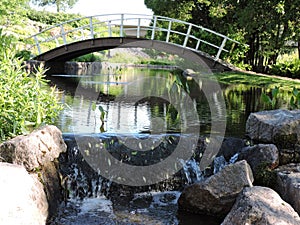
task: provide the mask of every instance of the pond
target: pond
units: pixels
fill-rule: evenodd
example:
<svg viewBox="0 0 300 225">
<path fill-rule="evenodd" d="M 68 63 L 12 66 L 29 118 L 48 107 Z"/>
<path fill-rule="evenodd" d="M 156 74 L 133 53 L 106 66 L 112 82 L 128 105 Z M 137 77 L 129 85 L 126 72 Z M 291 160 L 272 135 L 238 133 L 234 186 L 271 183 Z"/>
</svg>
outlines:
<svg viewBox="0 0 300 225">
<path fill-rule="evenodd" d="M 195 126 L 198 122 L 200 134 L 210 134 L 212 122 L 226 124 L 225 136 L 244 137 L 246 121 L 250 113 L 271 108 L 261 98 L 262 93 L 270 92 L 270 88 L 263 85 L 251 84 L 242 84 L 235 80 L 236 83 L 227 83 L 217 82 L 213 75 L 201 76 L 199 80 L 181 75 L 182 71 L 174 69 L 169 69 L 127 68 L 117 64 L 106 68 L 102 68 L 101 72 L 79 75 L 73 74 L 52 76 L 50 78 L 57 87 L 64 91 L 61 95 L 62 102 L 67 104 L 56 125 L 65 133 L 133 133 L 151 133 L 151 126 L 156 122 L 160 133 L 180 132 L 181 124 L 177 109 L 170 104 L 168 95 L 174 95 L 174 91 L 189 92 L 191 107 L 195 108 L 198 116 Z M 276 108 L 288 108 L 288 92 L 277 101 Z M 101 121 L 99 114 L 99 106 L 104 115 Z M 183 101 L 178 94 L 176 101 Z M 206 92 L 201 90 L 207 86 Z M 218 106 L 211 106 L 211 104 L 218 104 Z M 217 111 L 224 114 L 220 116 Z M 207 91 L 210 87 L 212 90 Z"/>
<path fill-rule="evenodd" d="M 149 183 L 151 176 L 139 177 L 137 169 L 128 175 L 132 177 L 118 177 L 123 169 L 113 168 L 115 158 L 127 165 L 140 166 L 138 170 L 142 171 L 142 167 L 158 165 L 172 155 L 181 139 L 185 140 L 181 146 L 183 152 L 189 152 L 193 145 L 199 146 L 199 142 L 192 143 L 194 138 L 201 136 L 204 143 L 209 135 L 245 138 L 245 124 L 248 116 L 252 112 L 271 108 L 261 100 L 261 93 L 270 91 L 269 87 L 262 85 L 255 85 L 240 83 L 235 79 L 235 83 L 219 82 L 213 74 L 200 74 L 189 71 L 184 72 L 175 68 L 161 69 L 128 67 L 118 64 L 111 64 L 83 74 L 72 73 L 61 75 L 54 75 L 48 78 L 62 91 L 60 94 L 61 100 L 66 106 L 56 124 L 63 132 L 68 148 L 67 155 L 60 157 L 61 173 L 66 178 L 65 189 L 67 196 L 58 216 L 52 224 L 164 224 L 221 224 L 218 218 L 190 214 L 177 211 L 177 201 L 184 186 L 202 179 L 204 175 L 200 169 L 199 159 L 191 155 L 184 155 L 175 163 L 176 171 L 171 173 L 172 177 L 165 180 L 155 180 L 159 174 L 151 170 L 155 174 L 154 181 Z M 276 107 L 287 108 L 289 96 L 286 92 L 276 103 Z M 102 165 L 92 166 L 93 162 L 98 160 L 109 168 L 111 172 L 103 173 Z M 101 158 L 98 153 L 102 149 L 107 150 L 112 158 L 106 155 Z M 200 157 L 201 151 L 196 147 L 192 154 Z M 217 164 L 221 167 L 228 163 L 219 159 Z M 138 184 L 145 181 L 145 185 Z M 117 170 L 119 174 L 113 174 Z"/>
</svg>

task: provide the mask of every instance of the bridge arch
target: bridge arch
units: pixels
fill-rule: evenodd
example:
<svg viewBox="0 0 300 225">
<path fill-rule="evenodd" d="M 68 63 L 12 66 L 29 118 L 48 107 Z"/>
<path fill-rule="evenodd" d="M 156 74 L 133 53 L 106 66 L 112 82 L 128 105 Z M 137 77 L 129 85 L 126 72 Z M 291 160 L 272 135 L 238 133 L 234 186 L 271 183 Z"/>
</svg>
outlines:
<svg viewBox="0 0 300 225">
<path fill-rule="evenodd" d="M 34 58 L 36 60 L 45 62 L 46 67 L 50 68 L 49 74 L 63 73 L 64 64 L 65 62 L 82 55 L 98 51 L 107 50 L 115 48 L 139 48 L 154 49 L 177 55 L 184 56 L 188 55 L 190 58 L 193 54 L 193 58 L 197 57 L 200 65 L 204 65 L 205 63 L 210 70 L 221 71 L 229 70 L 228 65 L 223 64 L 206 55 L 201 54 L 175 45 L 159 41 L 153 41 L 145 39 L 141 39 L 126 37 L 128 38 L 99 38 L 91 40 L 87 40 L 76 42 L 50 50 Z"/>
<path fill-rule="evenodd" d="M 223 71 L 230 68 L 220 60 L 223 52 L 230 52 L 226 49 L 232 49 L 238 42 L 224 35 L 200 26 L 175 19 L 166 17 L 131 14 L 109 14 L 107 15 L 100 15 L 80 18 L 64 22 L 51 27 L 29 37 L 29 41 L 33 44 L 28 48 L 37 55 L 34 59 L 43 61 L 50 66 L 54 64 L 62 63 L 73 58 L 89 53 L 119 47 L 136 47 L 153 48 L 153 42 L 168 49 L 173 48 L 178 48 L 182 51 L 193 51 L 212 68 L 216 70 Z M 150 40 L 150 42 L 145 42 L 145 40 Z M 209 35 L 210 39 L 204 39 L 208 37 Z M 212 44 L 211 38 L 214 40 Z M 73 27 L 76 23 L 76 28 Z"/>
<path fill-rule="evenodd" d="M 120 47 L 140 47 L 138 43 L 146 39 L 129 38 L 121 37 L 110 37 L 106 38 L 98 38 L 79 41 L 75 42 L 52 49 L 35 57 L 34 59 L 42 61 L 65 61 L 70 60 L 79 56 L 98 51 L 106 50 L 115 48 Z"/>
</svg>

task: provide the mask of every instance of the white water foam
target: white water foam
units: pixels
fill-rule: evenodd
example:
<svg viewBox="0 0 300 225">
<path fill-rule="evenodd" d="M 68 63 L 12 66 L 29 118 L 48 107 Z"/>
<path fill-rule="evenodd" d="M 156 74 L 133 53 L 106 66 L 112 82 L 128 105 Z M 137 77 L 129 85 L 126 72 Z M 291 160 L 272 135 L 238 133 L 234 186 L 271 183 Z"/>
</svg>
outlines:
<svg viewBox="0 0 300 225">
<path fill-rule="evenodd" d="M 152 192 L 148 192 L 138 193 L 134 195 L 133 201 L 139 199 L 141 199 L 151 197 L 152 199 L 150 206 L 151 209 L 151 207 L 153 208 L 159 206 L 167 206 L 171 204 L 175 205 L 177 202 L 181 194 L 181 192 L 177 191 L 166 191 L 162 192 L 150 191 Z"/>
<path fill-rule="evenodd" d="M 80 211 L 79 215 L 88 214 L 86 213 L 91 214 L 91 212 L 105 212 L 111 214 L 113 214 L 113 211 L 112 202 L 105 197 L 103 196 L 95 198 L 87 198 L 82 201 L 82 205 L 80 207 Z"/>
</svg>

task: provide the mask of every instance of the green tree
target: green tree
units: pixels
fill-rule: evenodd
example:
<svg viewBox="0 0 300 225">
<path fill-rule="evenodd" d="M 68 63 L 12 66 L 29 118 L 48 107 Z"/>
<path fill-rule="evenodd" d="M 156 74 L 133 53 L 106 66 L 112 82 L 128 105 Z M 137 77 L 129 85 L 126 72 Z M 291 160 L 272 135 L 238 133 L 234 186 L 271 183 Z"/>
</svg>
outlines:
<svg viewBox="0 0 300 225">
<path fill-rule="evenodd" d="M 252 69 L 259 72 L 265 72 L 269 65 L 275 64 L 278 56 L 280 54 L 290 51 L 286 46 L 287 41 L 291 41 L 298 42 L 300 51 L 300 27 L 299 23 L 300 19 L 300 0 L 270 0 L 266 1 L 254 0 L 217 0 L 213 1 L 207 0 L 166 0 L 162 1 L 158 0 L 145 0 L 146 6 L 152 9 L 156 14 L 180 19 L 212 29 L 248 44 L 249 48 L 245 55 L 236 58 L 244 58 L 244 63 L 251 65 Z"/>
<path fill-rule="evenodd" d="M 232 21 L 236 24 L 236 28 L 243 31 L 245 39 L 250 47 L 249 51 L 247 53 L 246 62 L 252 66 L 254 70 L 261 72 L 265 72 L 268 65 L 275 64 L 277 59 L 278 55 L 287 51 L 286 44 L 287 40 L 292 40 L 295 36 L 295 28 L 297 25 L 300 18 L 299 15 L 299 0 L 292 1 L 290 0 L 282 0 L 266 1 L 262 2 L 258 0 L 219 0 L 217 4 L 222 4 L 223 8 L 225 8 L 226 12 L 223 19 L 228 22 Z M 233 17 L 235 21 L 232 20 Z"/>
<path fill-rule="evenodd" d="M 5 26 L 10 26 L 15 24 L 19 22 L 22 16 L 27 8 L 27 4 L 29 0 L 1 0 L 0 3 L 0 25 Z"/>
<path fill-rule="evenodd" d="M 209 7 L 211 3 L 209 0 L 163 0 L 165 1 L 157 0 L 145 0 L 144 2 L 146 6 L 153 10 L 154 14 L 168 17 L 174 18 L 185 21 L 190 22 L 204 26 L 208 26 L 210 22 L 208 14 L 209 14 Z"/>
<path fill-rule="evenodd" d="M 33 4 L 44 7 L 44 6 L 48 6 L 55 5 L 58 13 L 59 12 L 62 10 L 68 9 L 73 7 L 77 2 L 79 0 L 31 0 Z"/>
<path fill-rule="evenodd" d="M 231 37 L 243 43 L 243 38 L 242 34 L 235 29 L 235 24 L 224 20 L 223 19 L 225 12 L 220 6 L 213 1 L 207 0 L 166 0 L 162 1 L 158 0 L 145 0 L 145 5 L 149 8 L 157 15 L 165 16 L 181 20 L 205 27 Z M 222 43 L 222 38 L 219 38 L 215 35 L 201 30 L 197 31 L 193 30 L 192 35 L 200 37 L 204 40 L 214 44 L 218 46 Z M 244 50 L 236 51 L 238 49 L 235 48 L 230 60 L 231 62 L 235 61 L 241 61 L 241 57 L 242 59 Z M 204 51 L 212 55 L 217 55 L 217 49 L 212 48 L 207 45 L 203 44 L 200 46 L 200 50 Z M 185 33 L 187 30 L 187 26 L 182 26 L 182 24 L 177 23 L 172 23 L 172 29 Z M 226 49 L 232 49 L 232 45 L 228 42 L 228 46 L 225 46 Z M 173 42 L 178 43 L 182 43 L 183 40 L 172 40 Z M 195 45 L 193 42 L 191 45 Z M 163 27 L 167 27 L 166 25 Z"/>
</svg>

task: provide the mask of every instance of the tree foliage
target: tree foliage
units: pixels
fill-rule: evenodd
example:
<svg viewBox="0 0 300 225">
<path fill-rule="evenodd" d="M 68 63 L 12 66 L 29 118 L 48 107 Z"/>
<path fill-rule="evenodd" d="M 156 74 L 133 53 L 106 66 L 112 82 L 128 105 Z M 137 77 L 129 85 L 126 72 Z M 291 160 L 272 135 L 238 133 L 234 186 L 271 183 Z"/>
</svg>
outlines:
<svg viewBox="0 0 300 225">
<path fill-rule="evenodd" d="M 73 7 L 78 1 L 79 0 L 31 0 L 33 4 L 44 7 L 45 6 L 56 6 L 57 12 L 60 12 L 62 10 L 68 9 Z"/>
<path fill-rule="evenodd" d="M 25 12 L 25 10 L 27 7 L 28 0 L 1 0 L 0 3 L 0 25 L 9 26 L 17 23 L 20 22 L 20 19 Z"/>
<path fill-rule="evenodd" d="M 249 45 L 249 49 L 245 53 L 243 57 L 245 63 L 251 65 L 252 69 L 261 72 L 265 72 L 269 65 L 275 65 L 278 55 L 290 51 L 286 44 L 289 41 L 300 43 L 300 0 L 269 0 L 265 1 L 255 0 L 217 0 L 213 1 L 209 0 L 145 0 L 146 6 L 152 9 L 155 14 L 179 19 L 207 27 L 229 36 Z M 241 57 L 233 56 L 241 59 Z"/>
<path fill-rule="evenodd" d="M 31 20 L 34 21 L 49 25 L 53 25 L 62 23 L 66 21 L 76 19 L 82 17 L 81 15 L 77 14 L 64 13 L 60 12 L 61 13 L 48 12 L 46 11 L 42 13 L 40 11 L 29 9 L 31 10 L 27 10 L 26 16 Z M 76 27 L 84 25 L 85 24 L 80 24 L 81 21 L 74 21 L 74 23 L 72 23 L 72 26 Z"/>
</svg>

